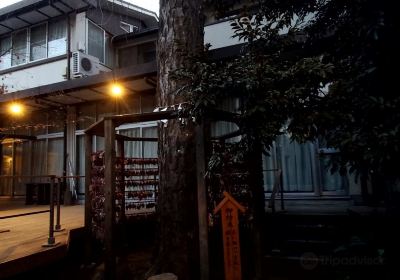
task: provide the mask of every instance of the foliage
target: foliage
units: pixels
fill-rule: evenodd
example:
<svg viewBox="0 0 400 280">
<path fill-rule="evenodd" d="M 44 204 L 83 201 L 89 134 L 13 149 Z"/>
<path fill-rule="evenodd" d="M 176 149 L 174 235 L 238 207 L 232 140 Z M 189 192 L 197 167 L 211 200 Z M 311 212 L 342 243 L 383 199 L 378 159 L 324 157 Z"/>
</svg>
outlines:
<svg viewBox="0 0 400 280">
<path fill-rule="evenodd" d="M 256 9 L 246 9 L 231 25 L 235 32 L 235 36 L 246 41 L 239 57 L 217 61 L 211 59 L 205 51 L 205 56 L 194 58 L 191 68 L 180 69 L 175 74 L 186 83 L 180 90 L 194 101 L 193 114 L 200 116 L 206 107 L 216 107 L 226 98 L 238 97 L 241 101 L 241 129 L 251 135 L 259 135 L 268 149 L 278 134 L 289 133 L 293 140 L 301 141 L 323 139 L 327 145 L 341 150 L 341 158 L 333 167 L 345 172 L 346 166 L 351 165 L 351 171 L 372 172 L 398 177 L 397 167 L 400 163 L 400 97 L 385 89 L 383 77 L 384 49 L 384 30 L 388 22 L 384 21 L 383 2 L 371 0 L 304 0 L 300 1 L 282 0 L 265 0 L 255 4 Z"/>
</svg>

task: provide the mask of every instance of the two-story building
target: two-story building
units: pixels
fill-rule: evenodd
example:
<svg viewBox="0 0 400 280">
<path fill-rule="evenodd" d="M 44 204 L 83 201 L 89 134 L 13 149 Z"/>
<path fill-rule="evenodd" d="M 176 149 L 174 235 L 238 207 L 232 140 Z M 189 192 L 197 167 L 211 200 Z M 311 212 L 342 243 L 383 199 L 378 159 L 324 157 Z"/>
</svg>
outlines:
<svg viewBox="0 0 400 280">
<path fill-rule="evenodd" d="M 154 110 L 157 72 L 156 65 L 157 15 L 151 12 L 123 1 L 57 0 L 52 1 L 38 0 L 26 0 L 0 10 L 0 94 L 1 133 L 36 136 L 37 141 L 26 141 L 11 139 L 3 140 L 2 147 L 1 175 L 28 175 L 51 174 L 84 175 L 84 163 L 83 130 L 103 116 L 109 114 L 146 112 Z M 264 183 L 267 199 L 274 184 L 274 169 L 282 170 L 282 179 L 287 205 L 315 205 L 326 210 L 346 209 L 361 195 L 360 185 L 354 183 L 353 179 L 330 173 L 328 165 L 329 154 L 336 152 L 316 143 L 301 144 L 290 141 L 289 136 L 281 136 L 276 142 L 269 157 L 264 157 Z M 218 57 L 238 54 L 242 43 L 233 38 L 229 22 L 232 17 L 220 18 L 209 16 L 206 21 L 204 41 L 211 44 L 211 51 Z M 0 183 L 0 195 L 24 195 L 26 179 L 3 179 Z M 157 123 L 120 127 L 119 133 L 132 136 L 155 136 Z M 155 143 L 133 145 L 126 148 L 138 156 L 157 153 Z M 24 108 L 24 114 L 17 117 L 8 112 L 11 103 L 20 103 Z M 122 98 L 110 97 L 111 87 L 116 82 L 122 86 L 124 93 Z M 217 134 L 229 131 L 230 127 L 223 124 L 214 129 Z M 82 182 L 69 182 L 79 186 L 78 192 L 82 194 L 84 190 Z M 98 150 L 102 149 L 103 144 L 99 138 L 95 143 Z"/>
<path fill-rule="evenodd" d="M 47 174 L 62 175 L 83 174 L 83 149 L 82 138 L 83 130 L 106 114 L 135 113 L 153 110 L 156 81 L 156 70 L 155 57 L 158 19 L 155 13 L 123 1 L 94 1 L 78 0 L 70 1 L 24 0 L 0 10 L 0 125 L 2 134 L 14 134 L 37 137 L 37 141 L 24 141 L 13 138 L 2 139 L 1 152 L 1 175 L 43 175 Z M 3 178 L 0 183 L 0 195 L 24 195 L 26 182 L 41 180 L 29 178 L 19 179 Z M 151 135 L 155 133 L 155 124 L 152 125 L 120 128 L 120 133 L 131 135 Z M 122 89 L 122 97 L 118 98 L 109 95 L 112 86 L 117 83 Z M 128 148 L 139 155 L 155 148 L 133 146 Z M 19 106 L 23 112 L 19 115 L 9 111 L 12 105 Z M 98 142 L 96 148 L 101 149 L 102 143 Z M 75 186 L 80 182 L 69 182 Z M 83 187 L 77 191 L 83 193 Z"/>
</svg>

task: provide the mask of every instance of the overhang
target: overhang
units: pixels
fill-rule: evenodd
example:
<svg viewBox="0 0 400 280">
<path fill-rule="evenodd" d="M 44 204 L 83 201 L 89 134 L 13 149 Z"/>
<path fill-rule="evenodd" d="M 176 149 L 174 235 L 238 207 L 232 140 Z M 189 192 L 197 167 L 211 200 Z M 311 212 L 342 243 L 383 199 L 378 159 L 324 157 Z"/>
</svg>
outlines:
<svg viewBox="0 0 400 280">
<path fill-rule="evenodd" d="M 109 93 L 111 84 L 117 82 L 123 87 L 127 94 L 137 94 L 154 93 L 156 86 L 156 80 L 157 74 L 155 62 L 152 62 L 119 69 L 88 77 L 75 79 L 24 90 L 16 92 L 0 95 L 0 112 L 7 112 L 7 106 L 10 102 L 17 101 L 25 106 L 28 111 L 73 105 L 85 102 L 95 101 L 106 98 Z"/>
<path fill-rule="evenodd" d="M 24 0 L 0 9 L 0 36 L 47 20 L 74 12 L 91 8 L 96 8 L 99 3 L 95 0 Z"/>
</svg>

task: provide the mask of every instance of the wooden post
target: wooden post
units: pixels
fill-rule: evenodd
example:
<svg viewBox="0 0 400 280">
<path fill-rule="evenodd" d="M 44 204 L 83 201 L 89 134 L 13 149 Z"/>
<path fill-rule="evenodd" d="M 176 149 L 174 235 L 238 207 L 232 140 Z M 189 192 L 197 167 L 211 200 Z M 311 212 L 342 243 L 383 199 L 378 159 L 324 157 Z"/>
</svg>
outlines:
<svg viewBox="0 0 400 280">
<path fill-rule="evenodd" d="M 15 140 L 13 140 L 12 147 L 12 176 L 11 193 L 11 197 L 14 197 L 15 193 L 15 176 L 14 178 L 16 171 L 16 149 Z"/>
<path fill-rule="evenodd" d="M 86 239 L 85 246 L 85 260 L 88 264 L 90 259 L 92 250 L 91 245 L 91 235 L 92 219 L 91 210 L 92 212 L 91 205 L 91 197 L 90 192 L 91 178 L 92 160 L 91 156 L 92 154 L 93 136 L 85 133 L 85 212 L 84 216 L 85 230 Z"/>
<path fill-rule="evenodd" d="M 236 201 L 231 195 L 224 191 L 225 198 L 220 202 L 214 210 L 214 214 L 221 211 L 224 255 L 225 280 L 242 280 L 241 269 L 240 244 L 239 231 L 239 227 L 238 210 L 245 213 L 245 208 Z"/>
<path fill-rule="evenodd" d="M 124 148 L 124 141 L 120 140 L 117 141 L 117 146 L 118 150 L 117 153 L 120 158 L 122 166 L 121 165 L 120 175 L 118 179 L 119 180 L 120 188 L 123 193 L 123 195 L 121 201 L 121 217 L 122 222 L 124 222 L 126 217 L 125 216 L 125 186 L 124 181 L 125 177 L 124 172 L 125 167 L 123 162 L 124 162 L 125 151 Z"/>
<path fill-rule="evenodd" d="M 197 126 L 196 127 L 196 156 L 197 178 L 197 195 L 198 211 L 199 233 L 199 242 L 200 264 L 200 280 L 209 280 L 209 261 L 208 228 L 207 198 L 206 190 L 205 175 L 205 155 L 204 132 L 204 125 L 202 124 Z"/>
<path fill-rule="evenodd" d="M 0 175 L 4 175 L 2 173 L 3 171 L 2 166 L 3 168 L 2 164 L 3 166 L 3 145 L 0 140 Z M 3 185 L 3 178 L 0 178 L 0 185 L 6 186 L 5 185 L 5 180 Z M 0 190 L 1 192 L 1 187 Z"/>
<path fill-rule="evenodd" d="M 54 234 L 54 190 L 56 177 L 55 176 L 51 176 L 50 178 L 51 182 L 50 187 L 50 202 L 49 221 L 49 236 L 47 242 L 48 243 L 43 244 L 42 247 L 53 247 L 58 245 L 59 243 L 58 241 L 56 244 Z"/>
<path fill-rule="evenodd" d="M 113 121 L 107 118 L 104 122 L 105 148 L 105 184 L 104 188 L 105 196 L 105 200 L 104 204 L 105 208 L 105 228 L 104 232 L 105 254 L 105 279 L 116 279 L 116 258 L 114 248 L 115 215 L 115 165 L 116 161 L 115 140 L 115 127 Z"/>
<path fill-rule="evenodd" d="M 57 189 L 56 194 L 57 210 L 56 219 L 56 223 L 54 231 L 59 232 L 65 230 L 61 228 L 60 220 L 61 216 L 60 209 L 60 204 L 61 186 L 61 178 L 57 178 Z"/>
<path fill-rule="evenodd" d="M 249 181 L 252 197 L 251 209 L 253 217 L 252 240 L 253 246 L 252 250 L 254 255 L 254 265 L 255 279 L 259 280 L 264 279 L 263 254 L 264 240 L 263 227 L 265 220 L 265 200 L 263 184 L 262 165 L 262 144 L 258 135 L 253 135 L 254 139 L 248 159 L 249 163 L 250 180 Z"/>
</svg>

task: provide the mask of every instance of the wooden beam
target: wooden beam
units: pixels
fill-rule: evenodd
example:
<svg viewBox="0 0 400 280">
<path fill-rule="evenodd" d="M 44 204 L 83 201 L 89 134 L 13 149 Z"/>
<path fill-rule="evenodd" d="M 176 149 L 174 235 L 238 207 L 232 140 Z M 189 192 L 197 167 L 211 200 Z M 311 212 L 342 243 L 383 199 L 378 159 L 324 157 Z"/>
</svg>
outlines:
<svg viewBox="0 0 400 280">
<path fill-rule="evenodd" d="M 196 152 L 197 184 L 197 197 L 198 211 L 199 233 L 199 242 L 200 264 L 200 280 L 209 280 L 209 261 L 208 228 L 208 222 L 207 199 L 205 178 L 205 154 L 204 131 L 204 124 L 196 126 Z"/>
<path fill-rule="evenodd" d="M 14 29 L 10 27 L 3 24 L 0 24 L 0 26 L 1 26 L 10 30 L 10 31 L 14 31 Z"/>
<path fill-rule="evenodd" d="M 16 139 L 27 140 L 37 140 L 37 137 L 35 136 L 26 135 L 14 134 L 8 134 L 0 133 L 0 137 L 1 139 L 6 138 Z"/>
<path fill-rule="evenodd" d="M 65 14 L 65 12 L 56 6 L 54 5 L 50 2 L 49 5 L 50 7 L 58 11 L 61 15 Z"/>
<path fill-rule="evenodd" d="M 92 225 L 91 204 L 91 197 L 90 192 L 92 161 L 91 156 L 92 154 L 93 136 L 85 133 L 85 177 L 85 218 L 84 216 L 85 234 L 86 239 L 85 246 L 85 262 L 90 264 L 90 258 L 92 249 L 91 246 L 91 234 L 92 236 L 91 229 Z"/>
<path fill-rule="evenodd" d="M 29 25 L 32 25 L 32 23 L 26 20 L 19 17 L 20 16 L 16 16 L 14 17 L 21 21 Z"/>
<path fill-rule="evenodd" d="M 46 14 L 42 12 L 38 9 L 35 9 L 35 13 L 36 12 L 40 14 L 48 19 L 51 19 L 49 18 L 51 17 Z"/>
<path fill-rule="evenodd" d="M 115 140 L 115 128 L 114 121 L 110 119 L 106 119 L 104 122 L 105 146 L 105 176 L 104 180 L 105 184 L 104 186 L 105 198 L 104 207 L 105 205 L 105 227 L 104 232 L 105 254 L 105 279 L 107 280 L 116 279 L 116 260 L 114 244 L 115 219 L 116 215 L 115 210 L 115 180 L 115 165 L 116 161 Z"/>
<path fill-rule="evenodd" d="M 58 1 L 68 8 L 72 10 L 76 10 L 75 9 L 65 2 L 61 0 Z"/>
</svg>

